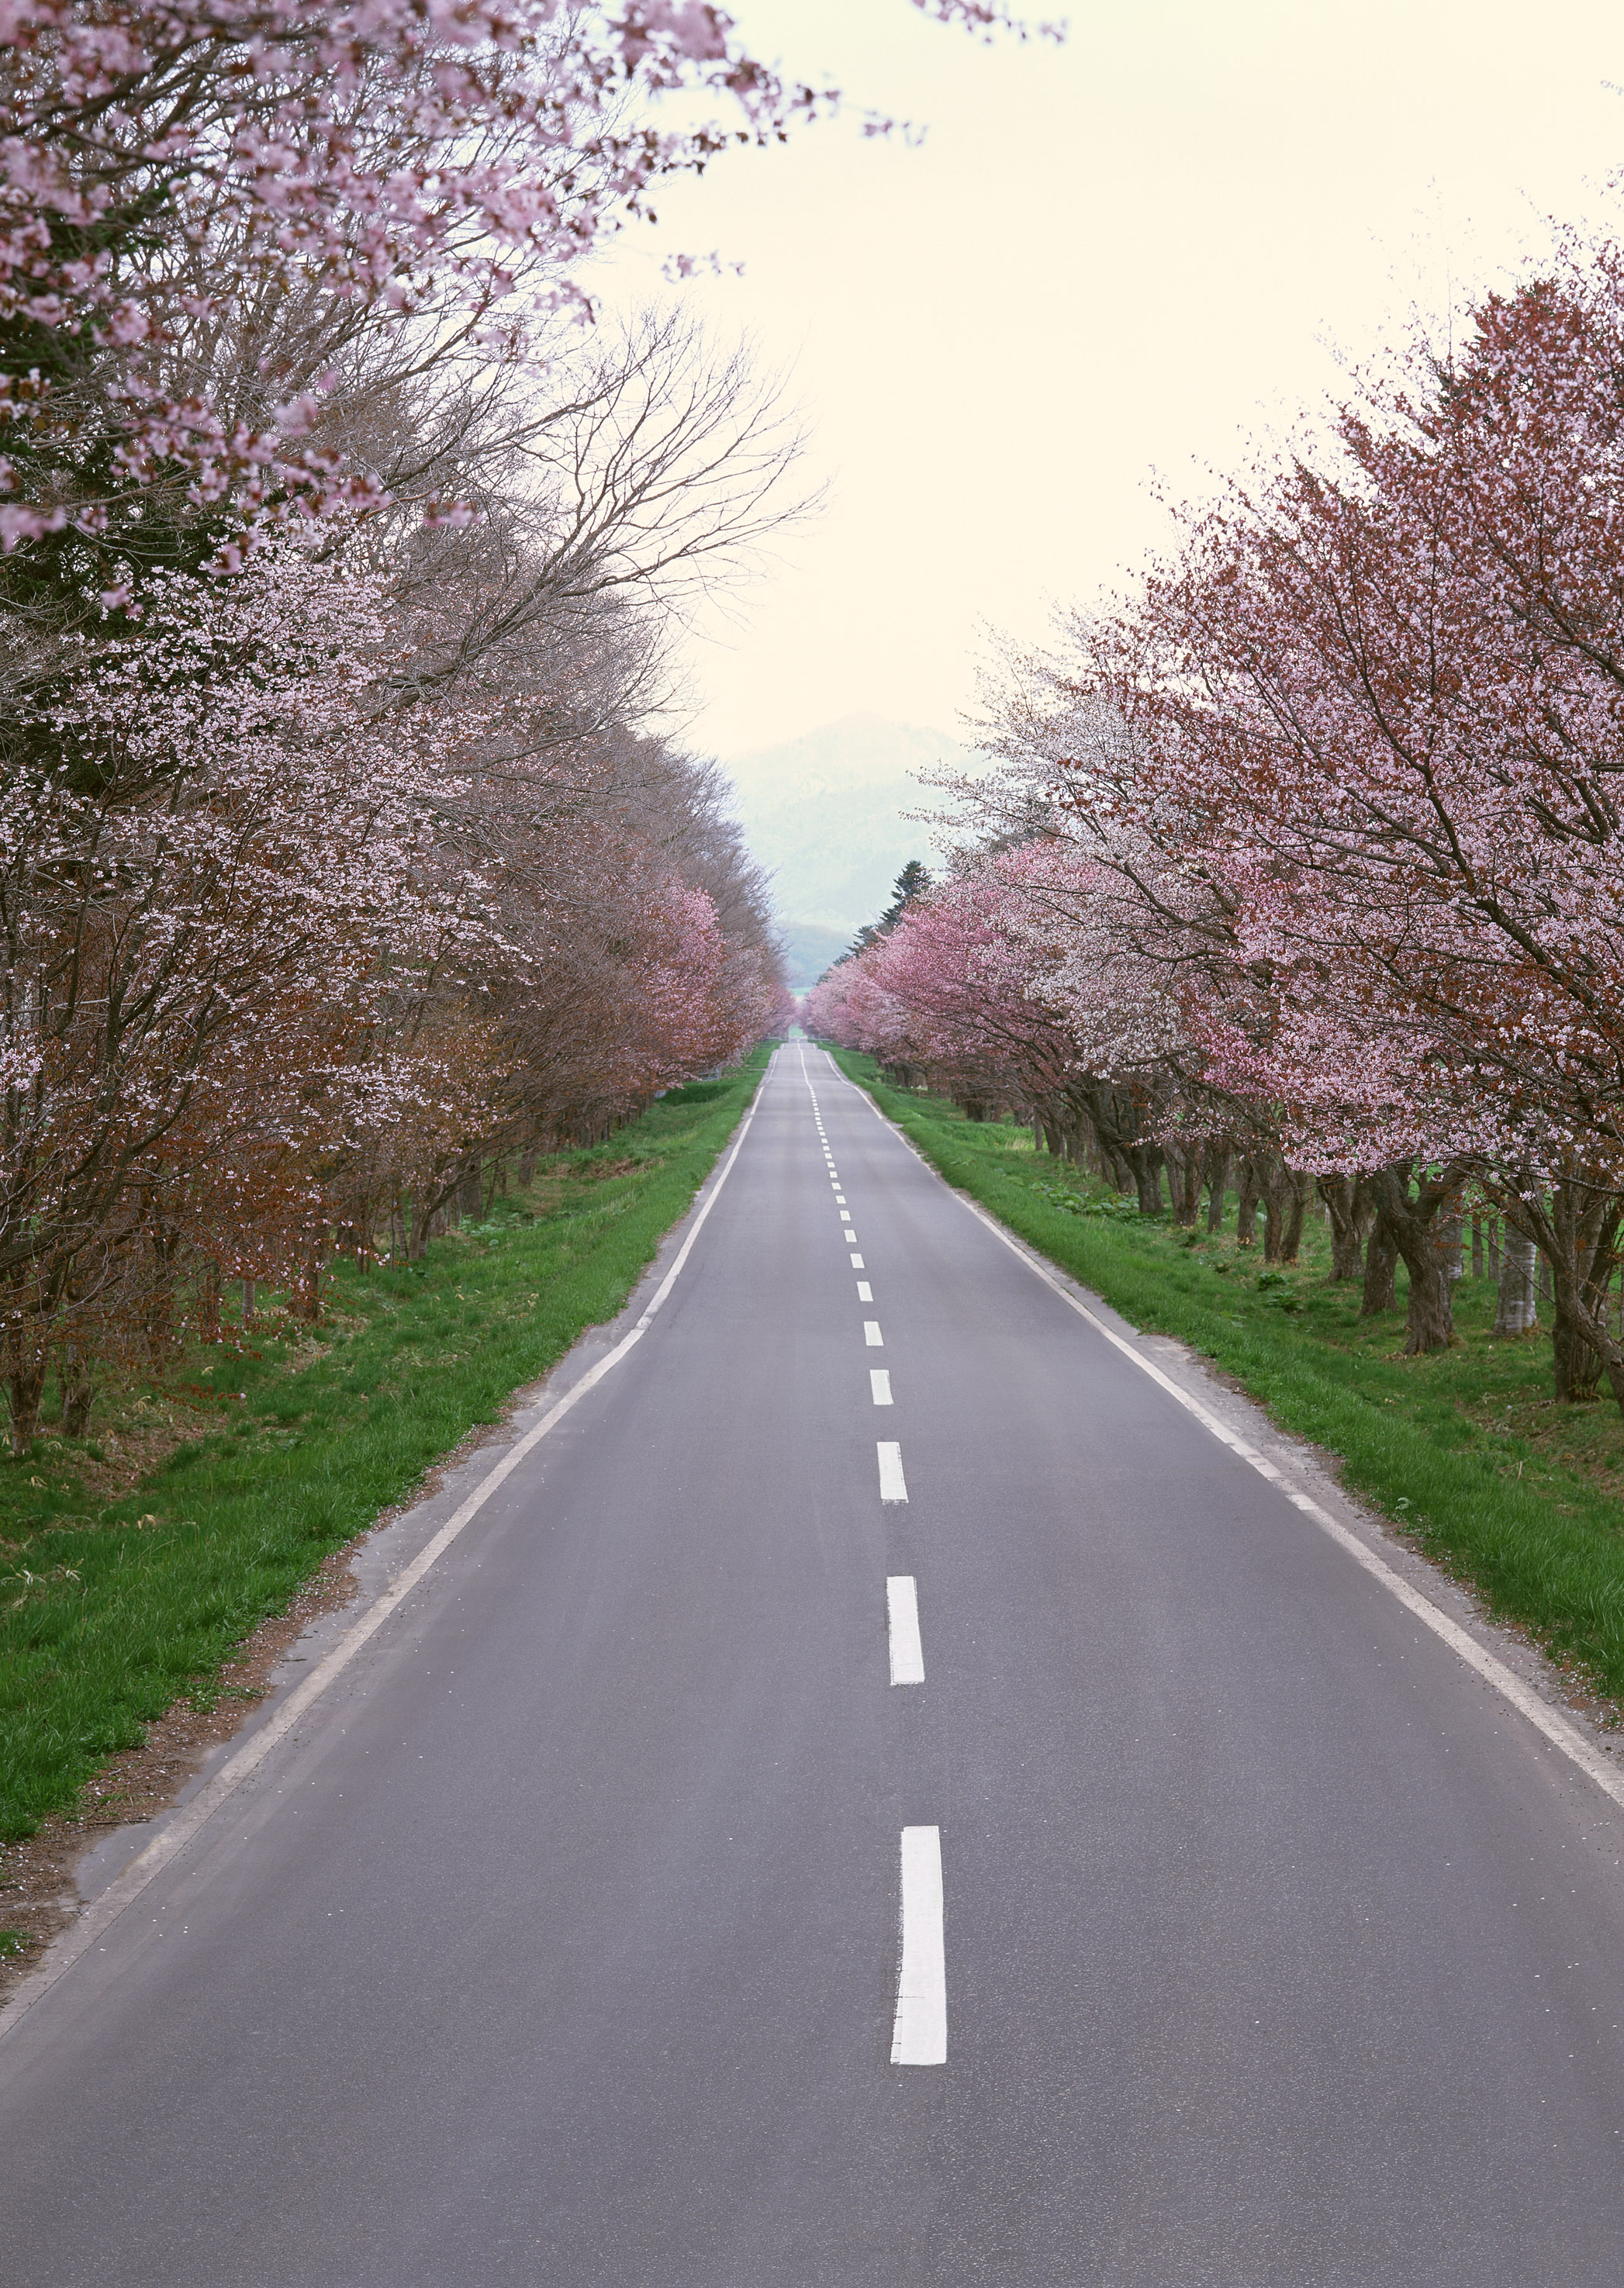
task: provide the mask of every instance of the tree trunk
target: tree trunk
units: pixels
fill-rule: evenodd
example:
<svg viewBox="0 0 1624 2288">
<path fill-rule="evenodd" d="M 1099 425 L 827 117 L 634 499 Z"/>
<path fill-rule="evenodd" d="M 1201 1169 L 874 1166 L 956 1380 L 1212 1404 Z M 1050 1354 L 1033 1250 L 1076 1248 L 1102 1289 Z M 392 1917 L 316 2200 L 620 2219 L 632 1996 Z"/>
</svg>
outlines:
<svg viewBox="0 0 1624 2288">
<path fill-rule="evenodd" d="M 1163 1210 L 1161 1179 L 1161 1155 L 1157 1148 L 1136 1145 L 1129 1148 L 1127 1156 L 1136 1186 L 1139 1212 L 1144 1215 L 1160 1215 Z"/>
<path fill-rule="evenodd" d="M 1230 1152 L 1227 1144 L 1209 1145 L 1203 1162 L 1203 1180 L 1208 1190 L 1207 1229 L 1209 1233 L 1216 1234 L 1222 1229 L 1230 1161 Z"/>
<path fill-rule="evenodd" d="M 1414 1193 L 1409 1165 L 1401 1163 L 1376 1172 L 1371 1188 L 1408 1274 L 1408 1302 L 1405 1355 L 1422 1355 L 1448 1347 L 1454 1337 L 1447 1243 L 1440 1243 L 1440 1229 L 1457 1215 L 1462 1178 L 1459 1170 L 1448 1170 L 1437 1180 L 1422 1173 L 1415 1179 Z"/>
<path fill-rule="evenodd" d="M 62 1392 L 62 1426 L 65 1436 L 76 1441 L 85 1436 L 95 1394 L 90 1356 L 77 1342 L 65 1346 L 59 1369 Z"/>
<path fill-rule="evenodd" d="M 1582 1181 L 1565 1181 L 1557 1187 L 1551 1200 L 1551 1241 L 1545 1251 L 1551 1269 L 1555 1395 L 1560 1402 L 1583 1402 L 1595 1398 L 1612 1334 L 1608 1325 L 1608 1290 L 1619 1251 L 1620 1223 L 1624 1221 L 1624 1198 Z"/>
<path fill-rule="evenodd" d="M 1491 1217 L 1488 1221 L 1487 1240 L 1487 1261 L 1488 1275 L 1498 1283 L 1501 1274 L 1501 1227 L 1499 1217 Z"/>
<path fill-rule="evenodd" d="M 1471 1275 L 1474 1281 L 1480 1280 L 1485 1274 L 1484 1235 L 1481 1219 L 1474 1214 L 1470 1222 Z"/>
<path fill-rule="evenodd" d="M 1287 1167 L 1277 1154 L 1259 1155 L 1257 1172 L 1264 1210 L 1264 1259 L 1270 1263 L 1295 1260 L 1300 1243 L 1307 1180 Z"/>
<path fill-rule="evenodd" d="M 254 1319 L 256 1305 L 256 1282 L 250 1278 L 244 1278 L 242 1283 L 242 1324 L 245 1330 L 250 1326 Z"/>
<path fill-rule="evenodd" d="M 1421 1355 L 1448 1348 L 1453 1339 L 1451 1287 L 1445 1261 L 1430 1243 L 1430 1234 L 1424 1234 L 1407 1246 L 1408 1232 L 1396 1239 L 1408 1275 L 1408 1302 L 1404 1355 Z"/>
<path fill-rule="evenodd" d="M 1437 1249 L 1443 1263 L 1445 1276 L 1451 1283 L 1463 1275 L 1463 1219 L 1458 1210 L 1439 1216 L 1437 1220 Z"/>
<path fill-rule="evenodd" d="M 1557 1402 L 1569 1403 L 1595 1399 L 1601 1371 L 1601 1359 L 1593 1347 L 1588 1342 L 1575 1323 L 1573 1314 L 1557 1306 L 1553 1311 L 1553 1349 L 1554 1395 Z"/>
<path fill-rule="evenodd" d="M 1173 1212 L 1176 1225 L 1193 1228 L 1198 1221 L 1200 1186 L 1200 1160 L 1198 1149 L 1176 1148 L 1166 1154 Z"/>
<path fill-rule="evenodd" d="M 34 1339 L 31 1329 L 22 1329 L 7 1344 L 7 1386 L 10 1410 L 10 1434 L 12 1457 L 20 1460 L 28 1458 L 36 1431 L 45 1373 L 45 1346 Z"/>
<path fill-rule="evenodd" d="M 458 1185 L 456 1197 L 461 1212 L 466 1218 L 476 1220 L 480 1218 L 483 1208 L 483 1188 L 479 1156 L 476 1154 L 471 1156 L 463 1172 Z"/>
<path fill-rule="evenodd" d="M 1307 1177 L 1300 1172 L 1292 1172 L 1283 1246 L 1283 1260 L 1295 1264 L 1299 1257 L 1309 1188 Z"/>
<path fill-rule="evenodd" d="M 200 1338 L 206 1342 L 217 1342 L 220 1339 L 222 1279 L 218 1263 L 207 1259 L 202 1265 L 199 1281 L 197 1315 Z"/>
<path fill-rule="evenodd" d="M 1362 1275 L 1365 1238 L 1374 1212 L 1357 1180 L 1345 1175 L 1320 1176 L 1316 1182 L 1317 1195 L 1327 1209 L 1332 1231 L 1332 1281 L 1351 1283 Z"/>
<path fill-rule="evenodd" d="M 1533 1239 L 1508 1223 L 1505 1227 L 1494 1333 L 1501 1336 L 1519 1336 L 1535 1328 L 1538 1317 L 1535 1277 L 1535 1247 Z"/>
<path fill-rule="evenodd" d="M 1381 1315 L 1396 1307 L 1396 1270 L 1398 1253 L 1390 1226 L 1379 1212 L 1371 1224 L 1366 1252 L 1360 1311 L 1360 1316 Z"/>
<path fill-rule="evenodd" d="M 1255 1243 L 1256 1211 L 1260 1196 L 1256 1167 L 1250 1154 L 1240 1156 L 1238 1171 L 1237 1245 L 1240 1247 L 1250 1247 Z"/>
<path fill-rule="evenodd" d="M 1596 1293 L 1589 1282 L 1575 1279 L 1565 1256 L 1553 1258 L 1553 1284 L 1556 1290 L 1554 1333 L 1557 1338 L 1557 1397 L 1570 1401 L 1594 1396 L 1599 1378 L 1604 1372 L 1620 1410 L 1624 1411 L 1624 1337 L 1608 1325 L 1604 1275 Z"/>
<path fill-rule="evenodd" d="M 154 1362 L 162 1362 L 176 1349 L 174 1332 L 174 1305 L 175 1280 L 169 1248 L 154 1247 L 154 1266 L 144 1312 L 144 1330 L 148 1356 Z"/>
</svg>

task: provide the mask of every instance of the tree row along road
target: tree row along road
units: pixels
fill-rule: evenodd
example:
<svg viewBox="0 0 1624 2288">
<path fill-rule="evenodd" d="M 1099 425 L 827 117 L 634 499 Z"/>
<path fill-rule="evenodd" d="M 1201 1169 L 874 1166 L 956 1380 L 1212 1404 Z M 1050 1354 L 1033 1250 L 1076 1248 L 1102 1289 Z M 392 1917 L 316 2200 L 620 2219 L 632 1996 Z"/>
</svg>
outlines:
<svg viewBox="0 0 1624 2288">
<path fill-rule="evenodd" d="M 1390 1594 L 1038 1277 L 940 1182 L 818 1053 L 780 1051 L 739 1152 L 658 1318 L 511 1472 L 325 1693 L 0 2044 L 0 2244 L 13 2288 L 895 2288 L 901 2283 L 1240 2288 L 1615 2282 L 1624 2236 L 1624 1858 L 1617 1807 Z"/>
</svg>

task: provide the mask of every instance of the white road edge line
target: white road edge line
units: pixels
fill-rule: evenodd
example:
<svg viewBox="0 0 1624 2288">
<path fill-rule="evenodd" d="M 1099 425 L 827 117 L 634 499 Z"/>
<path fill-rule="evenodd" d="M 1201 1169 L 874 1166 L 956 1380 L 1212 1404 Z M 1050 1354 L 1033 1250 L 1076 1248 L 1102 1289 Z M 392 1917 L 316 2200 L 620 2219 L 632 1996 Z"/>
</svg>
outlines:
<svg viewBox="0 0 1624 2288">
<path fill-rule="evenodd" d="M 944 2063 L 947 2056 L 947 2022 L 943 1917 L 943 1881 L 939 1827 L 920 1825 L 902 1829 L 900 1840 L 901 1911 L 900 1958 L 891 2058 L 892 2065 L 929 2065 Z"/>
<path fill-rule="evenodd" d="M 923 1682 L 924 1672 L 915 1580 L 914 1577 L 889 1577 L 886 1580 L 890 1680 L 892 1687 Z"/>
<path fill-rule="evenodd" d="M 1302 1489 L 1288 1475 L 1177 1384 L 1095 1314 L 986 1210 L 951 1186 L 946 1188 L 1073 1310 L 1198 1420 L 1216 1438 L 1276 1488 L 1438 1638 L 1613 1801 L 1624 1807 L 1624 1773 L 1498 1658 Z M 923 1166 L 930 1167 L 903 1132 L 855 1083 L 844 1082 Z M 831 1070 L 845 1080 L 829 1058 Z"/>
<path fill-rule="evenodd" d="M 303 1718 L 349 1663 L 413 1591 L 503 1483 L 555 1426 L 631 1351 L 667 1299 L 736 1160 L 778 1059 L 774 1052 L 731 1149 L 660 1287 L 636 1323 L 608 1353 L 574 1383 L 499 1460 L 450 1517 L 262 1726 L 98 1898 L 48 1951 L 42 1964 L 0 2013 L 0 2040 L 106 1932 L 153 1879 L 191 1842 L 210 1818 Z"/>
<path fill-rule="evenodd" d="M 1614 1801 L 1624 1806 L 1624 1776 L 1572 1725 L 1528 1687 L 1514 1672 L 1294 1482 L 1286 1473 L 1178 1385 L 1084 1305 L 977 1204 L 965 1200 L 971 1212 L 1076 1313 L 1196 1418 L 1213 1435 L 1277 1489 L 1499 1693 Z"/>
<path fill-rule="evenodd" d="M 903 1471 L 899 1442 L 876 1442 L 881 1497 L 882 1502 L 907 1502 L 908 1498 Z"/>
</svg>

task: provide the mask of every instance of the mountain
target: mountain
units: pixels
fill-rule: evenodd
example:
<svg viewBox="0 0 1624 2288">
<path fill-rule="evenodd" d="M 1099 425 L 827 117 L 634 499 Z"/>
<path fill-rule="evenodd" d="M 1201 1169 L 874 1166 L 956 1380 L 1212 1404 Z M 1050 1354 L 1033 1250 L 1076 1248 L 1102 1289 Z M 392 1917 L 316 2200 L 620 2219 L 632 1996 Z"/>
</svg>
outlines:
<svg viewBox="0 0 1624 2288">
<path fill-rule="evenodd" d="M 772 876 L 773 901 L 791 960 L 791 986 L 804 990 L 845 947 L 861 924 L 875 919 L 890 902 L 892 881 L 908 858 L 917 856 L 934 865 L 939 854 L 930 827 L 904 818 L 904 811 L 939 808 L 946 798 L 912 775 L 919 771 L 974 767 L 970 752 L 942 734 L 860 713 L 820 727 L 794 741 L 734 759 L 725 765 L 737 790 L 736 811 L 753 854 Z"/>
</svg>

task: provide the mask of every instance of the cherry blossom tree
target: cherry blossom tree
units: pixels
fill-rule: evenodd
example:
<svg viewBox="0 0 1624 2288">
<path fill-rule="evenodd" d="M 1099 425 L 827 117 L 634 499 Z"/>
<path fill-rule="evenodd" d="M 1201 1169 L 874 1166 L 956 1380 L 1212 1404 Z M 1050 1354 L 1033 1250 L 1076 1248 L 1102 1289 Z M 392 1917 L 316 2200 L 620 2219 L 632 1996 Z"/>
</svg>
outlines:
<svg viewBox="0 0 1624 2288">
<path fill-rule="evenodd" d="M 337 1105 L 336 1082 L 392 965 L 431 963 L 479 933 L 478 885 L 464 879 L 454 901 L 424 867 L 436 798 L 455 763 L 455 739 L 428 713 L 380 727 L 368 701 L 384 631 L 375 584 L 284 546 L 224 585 L 184 574 L 157 575 L 151 593 L 161 630 L 68 647 L 58 675 L 12 707 L 0 815 L 0 1027 L 10 1068 L 0 1166 L 0 1253 L 14 1439 L 30 1435 L 46 1340 L 63 1310 L 102 1293 L 136 1242 L 191 1188 L 240 1190 L 248 1162 L 305 1157 Z"/>
<path fill-rule="evenodd" d="M 1497 1203 L 1549 1257 L 1556 1291 L 1558 1391 L 1580 1387 L 1584 1359 L 1599 1362 L 1624 1402 L 1624 1356 L 1600 1307 L 1620 1227 L 1624 857 L 1617 816 L 1621 646 L 1617 592 L 1620 304 L 1617 256 L 1604 248 L 1483 307 L 1459 356 L 1421 365 L 1344 417 L 1335 456 L 1293 465 L 1192 519 L 1182 555 L 1151 574 L 1136 607 L 1099 622 L 1079 621 L 1049 731 L 1050 792 L 1074 831 L 1129 889 L 1124 938 L 1200 985 L 1186 1000 L 1201 1084 L 1269 1110 L 1295 1167 L 1360 1180 L 1410 1274 L 1410 1348 L 1437 1348 L 1450 1336 L 1446 1227 L 1470 1183 Z M 1121 843 L 1151 846 L 1180 894 L 1170 900 Z"/>
<path fill-rule="evenodd" d="M 572 274 L 604 232 L 642 210 L 661 176 L 701 166 L 732 140 L 772 141 L 836 98 L 785 80 L 747 52 L 725 12 L 698 0 L 560 7 L 551 0 L 369 0 L 366 6 L 275 0 L 6 0 L 1 11 L 0 397 L 9 436 L 0 468 L 0 543 L 12 558 L 3 590 L 12 607 L 44 610 L 126 587 L 132 567 L 234 558 L 243 522 L 368 490 L 313 433 L 332 377 L 380 337 L 400 344 L 398 378 L 471 346 L 482 362 L 529 357 L 539 322 L 582 294 Z M 932 14 L 987 31 L 1010 19 L 987 0 L 931 0 Z"/>
</svg>

